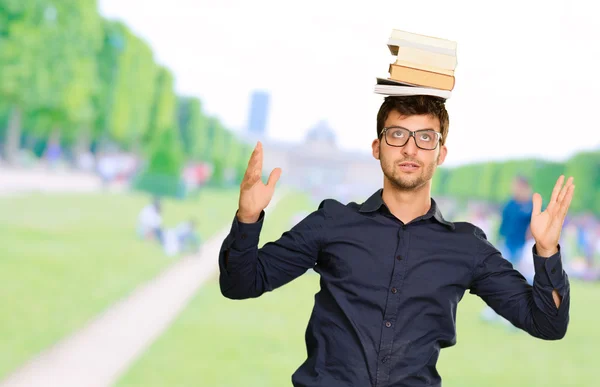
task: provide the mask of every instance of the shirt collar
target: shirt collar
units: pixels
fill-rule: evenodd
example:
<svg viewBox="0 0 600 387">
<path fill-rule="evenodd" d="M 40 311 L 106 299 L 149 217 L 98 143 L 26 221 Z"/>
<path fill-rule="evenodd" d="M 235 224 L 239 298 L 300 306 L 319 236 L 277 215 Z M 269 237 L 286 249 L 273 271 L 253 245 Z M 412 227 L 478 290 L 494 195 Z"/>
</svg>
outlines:
<svg viewBox="0 0 600 387">
<path fill-rule="evenodd" d="M 359 211 L 364 213 L 377 211 L 383 206 L 385 206 L 382 196 L 383 189 L 379 189 L 372 195 L 360 206 Z M 437 204 L 433 198 L 431 198 L 431 206 L 428 212 L 424 215 L 418 219 L 428 219 L 432 217 L 440 223 L 446 226 L 452 230 L 454 230 L 455 226 L 452 222 L 445 220 Z"/>
</svg>

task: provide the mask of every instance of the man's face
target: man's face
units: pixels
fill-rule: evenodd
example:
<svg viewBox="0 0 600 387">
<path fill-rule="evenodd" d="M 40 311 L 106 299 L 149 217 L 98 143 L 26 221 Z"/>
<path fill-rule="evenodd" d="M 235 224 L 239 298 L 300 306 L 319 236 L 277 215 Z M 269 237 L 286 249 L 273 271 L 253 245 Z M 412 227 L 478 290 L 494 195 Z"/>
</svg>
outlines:
<svg viewBox="0 0 600 387">
<path fill-rule="evenodd" d="M 530 198 L 531 194 L 531 188 L 527 182 L 518 179 L 513 182 L 513 190 L 515 198 L 520 201 L 526 201 Z"/>
<path fill-rule="evenodd" d="M 420 149 L 415 142 L 414 137 L 410 138 L 404 146 L 396 147 L 388 145 L 385 135 L 373 142 L 372 147 L 374 157 L 379 160 L 385 177 L 389 182 L 397 188 L 404 191 L 417 189 L 427 184 L 432 178 L 437 166 L 444 162 L 447 152 L 446 146 L 439 145 L 433 150 Z M 386 121 L 384 127 L 398 126 L 413 131 L 425 129 L 432 129 L 440 133 L 440 124 L 437 118 L 427 115 L 401 116 L 397 111 L 391 111 Z"/>
</svg>

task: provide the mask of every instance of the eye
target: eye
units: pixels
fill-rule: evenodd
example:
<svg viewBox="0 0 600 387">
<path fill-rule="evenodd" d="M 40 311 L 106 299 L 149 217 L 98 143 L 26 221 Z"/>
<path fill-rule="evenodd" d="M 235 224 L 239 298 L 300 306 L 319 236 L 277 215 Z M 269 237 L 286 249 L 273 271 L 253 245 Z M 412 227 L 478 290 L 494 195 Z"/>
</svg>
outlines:
<svg viewBox="0 0 600 387">
<path fill-rule="evenodd" d="M 403 136 L 405 135 L 404 131 L 396 129 L 391 132 L 392 137 L 399 138 L 405 137 Z"/>
</svg>

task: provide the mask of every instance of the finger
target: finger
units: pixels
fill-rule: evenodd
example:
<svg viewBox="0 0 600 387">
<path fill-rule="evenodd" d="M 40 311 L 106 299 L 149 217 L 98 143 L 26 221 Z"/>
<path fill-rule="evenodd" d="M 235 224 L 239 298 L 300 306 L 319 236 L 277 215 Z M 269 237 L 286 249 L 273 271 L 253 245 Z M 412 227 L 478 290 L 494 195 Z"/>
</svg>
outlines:
<svg viewBox="0 0 600 387">
<path fill-rule="evenodd" d="M 273 189 L 274 189 L 281 175 L 281 169 L 279 168 L 275 168 L 271 173 L 268 180 L 267 185 L 268 186 Z"/>
<path fill-rule="evenodd" d="M 556 202 L 558 195 L 563 184 L 564 179 L 564 175 L 561 175 L 558 179 L 553 189 L 552 194 L 550 199 L 549 204 L 550 205 Z"/>
<path fill-rule="evenodd" d="M 533 203 L 532 216 L 539 215 L 541 212 L 542 202 L 542 198 L 540 194 L 538 193 L 534 193 L 532 200 Z"/>
<path fill-rule="evenodd" d="M 557 203 L 561 204 L 569 188 L 570 187 L 574 184 L 572 184 L 573 180 L 573 177 L 570 177 L 564 187 L 562 187 L 562 188 L 557 199 Z"/>
<path fill-rule="evenodd" d="M 572 199 L 573 198 L 575 189 L 575 185 L 570 185 L 562 202 L 560 206 L 560 213 L 563 219 L 565 218 L 571 203 Z"/>
<path fill-rule="evenodd" d="M 254 166 L 256 162 L 256 160 L 258 149 L 258 142 L 257 144 L 253 150 L 250 157 L 248 161 L 247 168 L 245 173 L 244 178 L 245 179 L 249 177 L 253 174 Z"/>
<path fill-rule="evenodd" d="M 259 176 L 261 171 L 262 165 L 261 154 L 262 150 L 260 146 L 260 142 L 258 142 L 253 151 L 248 163 L 248 168 L 247 166 L 246 172 L 244 176 L 244 180 L 255 180 L 255 176 L 258 172 Z"/>
<path fill-rule="evenodd" d="M 257 171 L 258 169 L 259 176 L 262 172 L 263 164 L 263 149 L 262 144 L 259 140 L 257 143 L 256 166 Z"/>
</svg>

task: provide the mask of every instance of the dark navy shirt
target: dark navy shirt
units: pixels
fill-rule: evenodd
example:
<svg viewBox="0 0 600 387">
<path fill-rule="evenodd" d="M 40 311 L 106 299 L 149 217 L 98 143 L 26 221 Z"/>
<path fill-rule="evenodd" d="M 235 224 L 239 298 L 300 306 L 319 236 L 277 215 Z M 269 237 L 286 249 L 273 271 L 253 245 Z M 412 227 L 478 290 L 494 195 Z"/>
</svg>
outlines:
<svg viewBox="0 0 600 387">
<path fill-rule="evenodd" d="M 467 290 L 477 295 L 514 325 L 541 339 L 556 340 L 565 336 L 569 318 L 569 282 L 561 262 L 560 252 L 549 258 L 539 257 L 532 251 L 536 274 L 533 286 L 488 242 L 482 230 L 466 221 L 453 223 L 445 221 L 433 198 L 428 213 L 406 224 L 394 217 L 383 203 L 380 189 L 363 204 L 350 203 L 346 205 L 332 199 L 324 200 L 317 209 L 276 240 L 258 248 L 264 212 L 255 224 L 243 224 L 234 219 L 230 233 L 223 242 L 219 258 L 221 291 L 224 296 L 233 299 L 253 298 L 286 284 L 312 268 L 321 276 L 321 288 L 317 294 L 305 337 L 308 357 L 292 376 L 292 384 L 298 387 L 441 386 L 441 378 L 436 369 L 440 349 L 456 344 L 455 320 L 457 305 Z M 556 288 L 562 298 L 561 308 L 556 307 L 551 294 Z"/>
</svg>

